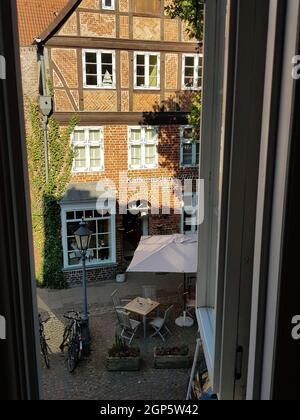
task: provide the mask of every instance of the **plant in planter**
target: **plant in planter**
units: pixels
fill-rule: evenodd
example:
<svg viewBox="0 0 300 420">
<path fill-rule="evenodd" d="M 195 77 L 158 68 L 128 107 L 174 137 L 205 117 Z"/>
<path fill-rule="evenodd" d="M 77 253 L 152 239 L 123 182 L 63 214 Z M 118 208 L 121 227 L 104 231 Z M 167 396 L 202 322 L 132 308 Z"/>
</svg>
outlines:
<svg viewBox="0 0 300 420">
<path fill-rule="evenodd" d="M 154 367 L 157 369 L 172 369 L 189 368 L 192 363 L 192 358 L 190 354 L 188 346 L 183 346 L 179 347 L 165 347 L 155 348 L 154 353 Z"/>
<path fill-rule="evenodd" d="M 140 349 L 136 348 L 132 348 L 128 346 L 124 340 L 118 336 L 115 337 L 115 342 L 112 348 L 109 350 L 106 365 L 108 371 L 136 371 L 140 370 L 141 360 L 140 353 Z"/>
</svg>

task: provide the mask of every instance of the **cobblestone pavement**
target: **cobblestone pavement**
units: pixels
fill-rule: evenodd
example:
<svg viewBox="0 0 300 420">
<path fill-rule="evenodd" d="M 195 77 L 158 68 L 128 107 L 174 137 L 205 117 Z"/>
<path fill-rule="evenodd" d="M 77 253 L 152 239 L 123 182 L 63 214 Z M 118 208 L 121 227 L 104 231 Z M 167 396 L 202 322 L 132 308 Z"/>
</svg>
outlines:
<svg viewBox="0 0 300 420">
<path fill-rule="evenodd" d="M 90 304 L 90 326 L 92 338 L 92 352 L 88 359 L 82 361 L 73 374 L 68 374 L 65 357 L 61 354 L 59 348 L 64 327 L 63 312 L 70 309 L 80 309 L 80 289 L 69 291 L 75 299 L 73 305 L 67 304 L 52 311 L 49 302 L 45 302 L 45 291 L 39 291 L 39 296 L 43 299 L 39 301 L 39 308 L 43 315 L 47 313 L 52 317 L 45 327 L 46 334 L 52 353 L 50 357 L 52 369 L 48 370 L 42 365 L 42 399 L 53 400 L 73 400 L 179 400 L 184 399 L 190 370 L 186 369 L 174 370 L 157 370 L 153 368 L 153 352 L 155 347 L 162 345 L 161 339 L 155 338 L 143 339 L 141 330 L 140 337 L 134 340 L 133 346 L 140 346 L 143 363 L 141 371 L 137 372 L 106 372 L 105 364 L 107 352 L 113 343 L 116 331 L 116 319 L 115 314 L 109 302 L 111 288 L 116 286 L 109 284 L 101 288 L 102 302 Z M 175 318 L 180 314 L 180 308 L 177 303 L 176 289 L 179 282 L 175 282 L 171 290 L 159 289 L 159 299 L 162 304 L 163 309 L 174 303 L 175 307 L 171 323 L 173 327 L 172 336 L 168 337 L 167 346 L 188 344 L 193 355 L 197 333 L 196 326 L 190 329 L 180 329 L 174 323 Z M 124 297 L 136 297 L 130 294 L 136 291 L 134 282 L 128 284 L 122 288 Z M 57 295 L 64 292 L 55 292 Z"/>
</svg>

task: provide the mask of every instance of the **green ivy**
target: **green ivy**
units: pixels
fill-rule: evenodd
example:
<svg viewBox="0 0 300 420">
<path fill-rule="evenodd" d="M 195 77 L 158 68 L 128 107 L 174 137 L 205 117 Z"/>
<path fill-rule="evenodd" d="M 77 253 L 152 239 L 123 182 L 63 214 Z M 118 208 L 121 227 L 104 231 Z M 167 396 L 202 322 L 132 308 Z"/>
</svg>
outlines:
<svg viewBox="0 0 300 420">
<path fill-rule="evenodd" d="M 172 19 L 179 18 L 187 23 L 187 31 L 191 39 L 195 38 L 199 43 L 203 43 L 204 11 L 204 0 L 174 0 L 165 8 L 166 12 Z M 189 123 L 196 126 L 196 127 L 200 127 L 201 109 L 201 93 L 198 93 L 195 98 L 191 111 L 189 118 Z"/>
<path fill-rule="evenodd" d="M 70 136 L 78 122 L 75 115 L 65 129 L 60 128 L 59 124 L 53 116 L 49 118 L 48 125 L 49 178 L 46 183 L 45 166 L 44 135 L 43 121 L 37 104 L 31 103 L 29 107 L 29 119 L 30 125 L 27 145 L 31 198 L 32 215 L 37 282 L 40 287 L 63 288 L 67 287 L 62 270 L 63 260 L 61 233 L 61 223 L 59 202 L 63 196 L 71 177 L 71 169 L 74 155 L 70 142 Z"/>
<path fill-rule="evenodd" d="M 174 19 L 179 18 L 187 23 L 187 31 L 190 37 L 196 39 L 201 43 L 203 39 L 203 25 L 204 21 L 203 16 L 204 4 L 204 0 L 173 0 L 165 9 L 167 14 Z"/>
</svg>

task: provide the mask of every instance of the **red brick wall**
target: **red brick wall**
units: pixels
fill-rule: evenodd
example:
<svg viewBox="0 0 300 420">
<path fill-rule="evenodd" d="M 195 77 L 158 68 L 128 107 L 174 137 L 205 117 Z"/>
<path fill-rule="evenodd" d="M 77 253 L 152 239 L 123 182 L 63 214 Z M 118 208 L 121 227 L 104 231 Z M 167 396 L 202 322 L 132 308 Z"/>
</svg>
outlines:
<svg viewBox="0 0 300 420">
<path fill-rule="evenodd" d="M 108 179 L 114 182 L 119 194 L 119 175 L 120 171 L 126 171 L 129 179 L 137 178 L 146 180 L 154 178 L 172 178 L 189 179 L 198 177 L 198 168 L 182 169 L 180 166 L 180 126 L 161 126 L 159 132 L 159 142 L 158 146 L 159 164 L 157 169 L 149 170 L 128 170 L 128 125 L 104 126 L 104 139 L 105 153 L 104 158 L 105 168 L 104 172 L 90 174 L 86 173 L 82 174 L 73 174 L 72 182 L 76 183 L 97 182 Z M 181 215 L 174 213 L 172 198 L 171 203 L 170 215 L 150 215 L 149 220 L 149 235 L 162 235 L 180 233 L 181 225 Z M 124 269 L 123 248 L 123 216 L 118 214 L 116 218 L 116 243 L 117 267 L 112 267 L 108 271 L 102 269 L 90 271 L 90 275 L 91 281 L 100 280 L 105 280 L 110 276 L 114 276 Z M 80 273 L 75 271 L 67 275 L 71 283 L 75 282 Z M 159 205 L 161 214 L 161 208 L 162 202 L 160 201 Z M 148 180 L 147 184 L 150 189 L 150 183 Z M 140 198 L 145 199 L 142 195 Z"/>
</svg>

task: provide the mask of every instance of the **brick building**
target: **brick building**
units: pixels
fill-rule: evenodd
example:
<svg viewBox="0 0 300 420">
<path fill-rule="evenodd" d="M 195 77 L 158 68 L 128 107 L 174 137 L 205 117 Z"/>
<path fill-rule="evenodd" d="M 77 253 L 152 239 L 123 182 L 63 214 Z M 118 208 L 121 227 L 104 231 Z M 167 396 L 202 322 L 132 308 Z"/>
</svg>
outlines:
<svg viewBox="0 0 300 420">
<path fill-rule="evenodd" d="M 74 231 L 83 216 L 93 233 L 88 264 L 89 280 L 98 280 L 112 278 L 124 270 L 138 244 L 141 235 L 187 233 L 196 229 L 187 222 L 187 215 L 182 209 L 182 198 L 172 180 L 198 179 L 198 169 L 199 145 L 195 138 L 194 130 L 188 126 L 188 113 L 196 91 L 201 89 L 202 69 L 202 57 L 197 43 L 188 37 L 184 23 L 178 19 L 172 20 L 165 14 L 165 6 L 170 1 L 156 0 L 70 0 L 42 32 L 37 43 L 39 55 L 46 64 L 46 73 L 52 82 L 54 94 L 54 116 L 65 127 L 75 113 L 78 117 L 78 124 L 71 139 L 75 152 L 71 183 L 61 203 L 64 269 L 69 282 L 75 282 L 80 279 L 80 262 L 74 244 Z M 97 198 L 107 190 L 116 197 L 116 214 L 96 211 Z M 165 202 L 159 189 L 170 191 L 170 200 Z M 187 203 L 197 200 L 194 192 L 184 197 Z M 45 82 L 44 94 L 49 93 Z M 127 189 L 128 193 L 127 201 L 124 195 Z"/>
</svg>

